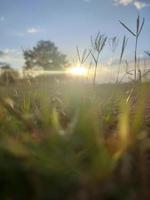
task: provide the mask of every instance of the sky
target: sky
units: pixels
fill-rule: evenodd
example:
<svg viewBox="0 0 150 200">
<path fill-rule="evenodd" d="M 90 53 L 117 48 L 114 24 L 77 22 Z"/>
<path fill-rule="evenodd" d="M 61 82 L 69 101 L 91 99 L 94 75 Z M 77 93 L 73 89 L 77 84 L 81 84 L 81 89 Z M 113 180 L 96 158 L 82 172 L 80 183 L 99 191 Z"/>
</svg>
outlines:
<svg viewBox="0 0 150 200">
<path fill-rule="evenodd" d="M 145 18 L 145 25 L 139 41 L 139 53 L 142 57 L 144 50 L 150 50 L 150 0 L 0 0 L 0 62 L 6 62 L 17 68 L 24 66 L 24 60 L 22 54 L 22 49 L 29 49 L 36 45 L 39 40 L 50 40 L 54 42 L 63 53 L 67 54 L 68 59 L 72 59 L 76 54 L 76 44 L 81 49 L 90 47 L 90 36 L 95 34 L 99 31 L 109 37 L 118 36 L 121 41 L 125 33 L 129 39 L 128 45 L 129 49 L 126 53 L 127 58 L 131 56 L 133 51 L 133 38 L 119 23 L 120 20 L 127 24 L 133 30 L 135 30 L 135 23 L 138 12 L 140 16 Z M 110 57 L 110 53 L 108 47 L 103 53 L 103 57 L 105 61 L 108 61 Z"/>
</svg>

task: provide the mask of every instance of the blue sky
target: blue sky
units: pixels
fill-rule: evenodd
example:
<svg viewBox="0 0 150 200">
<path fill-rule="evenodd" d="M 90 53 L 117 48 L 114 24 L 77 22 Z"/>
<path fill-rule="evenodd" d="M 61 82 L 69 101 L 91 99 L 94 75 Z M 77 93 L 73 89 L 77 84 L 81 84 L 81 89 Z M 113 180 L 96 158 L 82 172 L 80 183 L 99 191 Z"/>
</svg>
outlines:
<svg viewBox="0 0 150 200">
<path fill-rule="evenodd" d="M 73 57 L 75 53 L 75 48 L 77 44 L 81 49 L 84 48 L 89 47 L 90 41 L 90 36 L 100 31 L 100 32 L 105 34 L 109 37 L 116 35 L 121 39 L 125 33 L 129 38 L 129 48 L 131 51 L 133 43 L 131 39 L 133 37 L 125 31 L 121 26 L 118 21 L 121 20 L 128 24 L 131 27 L 135 27 L 135 22 L 138 11 L 140 15 L 146 19 L 145 25 L 140 40 L 140 55 L 145 50 L 150 50 L 150 0 L 0 0 L 0 50 L 3 50 L 4 54 L 2 57 L 0 54 L 0 61 L 5 61 L 17 67 L 23 65 L 23 58 L 21 54 L 21 48 L 32 48 L 40 39 L 54 41 L 61 51 L 62 51 L 68 55 L 68 57 Z M 105 61 L 109 55 L 108 49 L 104 53 Z M 126 53 L 130 56 L 130 50 Z"/>
</svg>

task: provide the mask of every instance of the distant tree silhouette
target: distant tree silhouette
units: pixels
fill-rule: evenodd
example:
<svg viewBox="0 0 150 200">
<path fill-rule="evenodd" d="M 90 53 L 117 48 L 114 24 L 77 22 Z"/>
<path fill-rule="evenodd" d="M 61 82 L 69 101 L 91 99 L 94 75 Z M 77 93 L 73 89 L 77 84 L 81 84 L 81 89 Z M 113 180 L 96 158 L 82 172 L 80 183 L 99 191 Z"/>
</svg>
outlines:
<svg viewBox="0 0 150 200">
<path fill-rule="evenodd" d="M 2 71 L 7 70 L 11 70 L 12 69 L 10 65 L 6 63 L 4 63 L 1 67 L 1 69 Z"/>
<path fill-rule="evenodd" d="M 6 84 L 7 85 L 11 83 L 14 83 L 19 77 L 19 75 L 18 70 L 17 72 L 14 68 L 13 70 L 9 64 L 3 64 L 5 65 L 1 66 L 0 81 L 2 84 Z"/>
<path fill-rule="evenodd" d="M 64 67 L 67 63 L 66 59 L 66 55 L 62 54 L 58 49 L 53 42 L 49 41 L 45 41 L 41 40 L 42 41 L 39 41 L 35 47 L 32 48 L 34 49 L 25 50 L 23 51 L 24 55 L 25 63 L 25 69 L 30 69 L 36 67 L 41 67 L 45 70 L 56 70 L 63 69 Z"/>
</svg>

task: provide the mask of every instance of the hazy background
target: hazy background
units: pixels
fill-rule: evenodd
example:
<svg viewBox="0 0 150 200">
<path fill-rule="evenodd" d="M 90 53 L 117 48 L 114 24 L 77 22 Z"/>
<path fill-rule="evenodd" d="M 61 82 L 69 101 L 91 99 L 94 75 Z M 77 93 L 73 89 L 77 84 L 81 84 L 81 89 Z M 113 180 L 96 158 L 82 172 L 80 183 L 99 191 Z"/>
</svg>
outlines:
<svg viewBox="0 0 150 200">
<path fill-rule="evenodd" d="M 22 53 L 22 49 L 32 48 L 40 40 L 52 40 L 61 51 L 67 55 L 69 61 L 76 57 L 76 44 L 81 49 L 90 47 L 90 36 L 95 34 L 99 31 L 105 34 L 109 37 L 118 36 L 120 40 L 121 40 L 125 33 L 129 39 L 127 51 L 125 53 L 125 58 L 132 61 L 133 53 L 133 44 L 132 36 L 124 30 L 119 23 L 119 20 L 122 20 L 132 28 L 135 27 L 135 22 L 138 11 L 146 20 L 139 44 L 139 54 L 141 58 L 145 58 L 144 50 L 149 50 L 149 43 L 150 25 L 150 0 L 37 0 L 26 0 L 22 1 L 18 0 L 0 0 L 0 62 L 5 62 L 16 68 L 20 69 L 24 65 L 24 61 Z M 106 48 L 102 54 L 102 64 L 107 68 L 103 71 L 108 71 L 107 65 L 113 69 L 112 63 L 118 59 L 118 52 L 113 57 L 109 48 Z"/>
</svg>

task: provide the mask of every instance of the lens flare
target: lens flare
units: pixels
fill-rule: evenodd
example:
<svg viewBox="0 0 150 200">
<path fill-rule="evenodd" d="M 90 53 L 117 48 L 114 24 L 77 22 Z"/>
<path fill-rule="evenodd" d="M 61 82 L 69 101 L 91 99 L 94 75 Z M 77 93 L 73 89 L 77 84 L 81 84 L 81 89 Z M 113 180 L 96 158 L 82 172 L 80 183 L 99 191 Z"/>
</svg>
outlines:
<svg viewBox="0 0 150 200">
<path fill-rule="evenodd" d="M 72 75 L 77 76 L 86 76 L 87 74 L 87 69 L 84 67 L 78 66 L 74 66 L 76 67 L 72 67 L 69 69 L 69 73 Z"/>
</svg>

